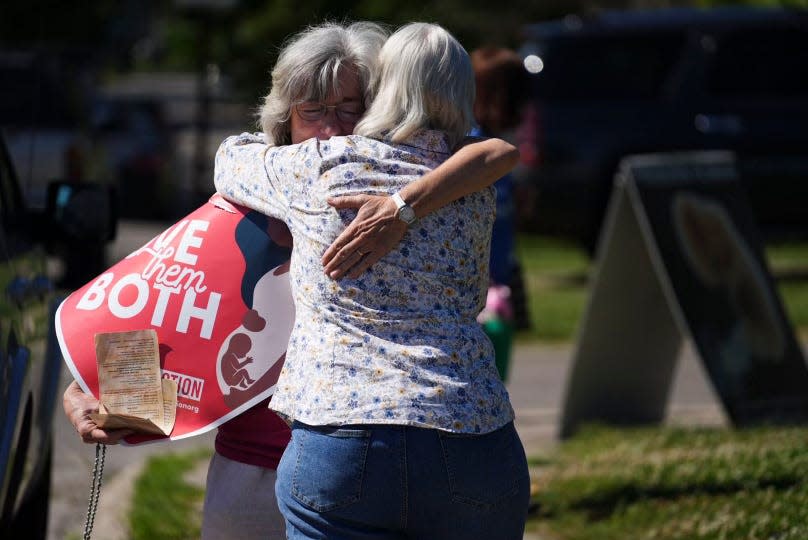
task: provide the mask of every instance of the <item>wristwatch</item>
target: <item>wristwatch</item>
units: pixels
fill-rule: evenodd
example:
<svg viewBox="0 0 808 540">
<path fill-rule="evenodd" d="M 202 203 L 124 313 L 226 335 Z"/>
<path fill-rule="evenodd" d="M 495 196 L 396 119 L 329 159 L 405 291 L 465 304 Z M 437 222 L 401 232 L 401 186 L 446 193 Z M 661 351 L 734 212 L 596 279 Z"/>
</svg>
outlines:
<svg viewBox="0 0 808 540">
<path fill-rule="evenodd" d="M 405 202 L 398 192 L 396 192 L 391 196 L 397 207 L 397 218 L 409 225 L 413 224 L 416 220 L 416 216 L 412 207 Z"/>
</svg>

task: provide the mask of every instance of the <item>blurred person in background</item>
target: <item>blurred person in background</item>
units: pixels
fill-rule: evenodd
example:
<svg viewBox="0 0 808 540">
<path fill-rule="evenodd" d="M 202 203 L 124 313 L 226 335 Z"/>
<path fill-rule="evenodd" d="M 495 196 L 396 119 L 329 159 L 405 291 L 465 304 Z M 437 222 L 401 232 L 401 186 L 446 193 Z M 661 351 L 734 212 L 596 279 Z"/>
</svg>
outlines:
<svg viewBox="0 0 808 540">
<path fill-rule="evenodd" d="M 377 67 L 378 54 L 387 36 L 383 28 L 372 23 L 338 24 L 326 23 L 306 30 L 293 37 L 284 47 L 272 72 L 272 87 L 261 110 L 262 141 L 276 146 L 299 143 L 311 138 L 322 139 L 351 133 L 374 94 L 370 82 Z M 285 538 L 284 522 L 278 510 L 274 488 L 277 465 L 290 437 L 288 425 L 268 408 L 266 400 L 220 426 L 216 438 L 216 450 L 209 467 L 203 514 L 202 540 L 230 539 Z M 440 167 L 412 184 L 412 200 L 418 211 L 425 214 L 481 187 L 489 185 L 514 163 L 516 150 L 510 145 L 495 139 L 470 142 Z M 350 197 L 334 201 L 343 208 L 359 207 L 359 214 L 345 239 L 331 249 L 334 276 L 365 270 L 371 261 L 379 260 L 397 244 L 408 228 L 395 214 L 374 198 Z M 103 431 L 93 423 L 88 414 L 98 411 L 98 402 L 74 381 L 65 391 L 63 403 L 66 414 L 85 442 L 115 444 L 132 432 L 124 430 Z M 360 259 L 350 256 L 357 240 L 367 254 Z"/>
<path fill-rule="evenodd" d="M 297 314 L 284 365 L 270 406 L 292 421 L 292 440 L 278 467 L 277 494 L 290 538 L 323 538 L 522 539 L 528 503 L 529 480 L 524 450 L 513 425 L 513 409 L 494 363 L 493 347 L 475 319 L 483 304 L 488 280 L 489 243 L 494 213 L 493 189 L 473 192 L 428 216 L 407 206 L 419 178 L 445 161 L 471 128 L 475 77 L 466 50 L 447 32 L 437 25 L 414 23 L 397 30 L 381 49 L 377 95 L 352 136 L 272 148 L 259 136 L 244 134 L 226 139 L 216 155 L 215 180 L 217 190 L 228 199 L 287 222 L 295 243 L 290 273 Z M 386 199 L 387 214 L 396 215 L 409 226 L 399 247 L 359 277 L 333 281 L 325 268 L 322 255 L 353 215 L 329 207 L 334 196 L 352 196 L 366 193 Z M 294 111 L 304 118 L 351 101 L 350 80 L 345 80 L 338 95 L 309 95 Z M 326 80 L 343 79 L 347 72 L 336 71 Z"/>
<path fill-rule="evenodd" d="M 507 380 L 514 329 L 517 317 L 526 320 L 525 296 L 520 267 L 515 250 L 516 214 L 514 177 L 509 173 L 496 181 L 496 218 L 493 226 L 490 259 L 490 283 L 485 308 L 478 318 L 495 347 L 497 369 L 502 379 Z M 475 75 L 476 91 L 474 114 L 477 124 L 472 135 L 505 137 L 520 121 L 527 90 L 527 74 L 518 55 L 509 49 L 494 47 L 485 47 L 473 51 L 470 56 Z M 524 322 L 518 326 L 526 327 Z"/>
</svg>

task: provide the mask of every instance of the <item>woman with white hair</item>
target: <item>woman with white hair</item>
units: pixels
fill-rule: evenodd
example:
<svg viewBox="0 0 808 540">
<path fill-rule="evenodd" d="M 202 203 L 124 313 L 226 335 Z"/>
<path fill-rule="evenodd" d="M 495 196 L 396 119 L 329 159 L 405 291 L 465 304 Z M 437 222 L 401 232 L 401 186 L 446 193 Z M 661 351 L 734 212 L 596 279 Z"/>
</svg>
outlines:
<svg viewBox="0 0 808 540">
<path fill-rule="evenodd" d="M 217 154 L 215 176 L 217 190 L 226 197 L 287 222 L 295 242 L 290 271 L 297 318 L 271 407 L 292 421 L 292 440 L 279 465 L 276 492 L 287 526 L 287 538 L 366 538 L 521 539 L 530 492 L 525 454 L 513 424 L 513 409 L 495 367 L 492 346 L 475 319 L 483 304 L 488 278 L 488 255 L 494 200 L 491 188 L 469 194 L 427 216 L 408 205 L 410 189 L 419 192 L 418 182 L 446 160 L 471 127 L 474 84 L 468 54 L 450 34 L 437 25 L 414 23 L 399 29 L 382 48 L 375 98 L 353 136 L 314 140 L 283 147 L 268 147 L 261 138 L 245 134 L 225 140 Z M 338 197 L 380 197 L 407 229 L 399 246 L 360 276 L 334 281 L 324 270 L 322 254 L 354 215 L 328 206 Z M 349 98 L 328 95 L 335 112 Z M 308 114 L 299 104 L 293 114 Z"/>
<path fill-rule="evenodd" d="M 332 136 L 350 134 L 370 103 L 374 91 L 379 51 L 388 36 L 382 27 L 372 22 L 359 22 L 346 26 L 330 22 L 312 27 L 298 34 L 284 47 L 272 72 L 272 86 L 260 110 L 260 124 L 267 144 L 276 146 L 298 143 L 310 138 L 326 139 Z M 425 215 L 463 196 L 489 186 L 498 176 L 507 173 L 516 163 L 519 154 L 515 147 L 499 139 L 469 137 L 455 145 L 456 152 L 445 163 L 408 187 L 404 194 L 411 208 L 419 215 Z M 351 271 L 351 277 L 358 277 L 397 245 L 406 231 L 406 226 L 398 217 L 398 209 L 388 198 L 364 194 L 330 199 L 329 203 L 339 209 L 359 208 L 358 216 L 323 254 L 323 265 L 330 276 L 338 279 Z"/>
</svg>

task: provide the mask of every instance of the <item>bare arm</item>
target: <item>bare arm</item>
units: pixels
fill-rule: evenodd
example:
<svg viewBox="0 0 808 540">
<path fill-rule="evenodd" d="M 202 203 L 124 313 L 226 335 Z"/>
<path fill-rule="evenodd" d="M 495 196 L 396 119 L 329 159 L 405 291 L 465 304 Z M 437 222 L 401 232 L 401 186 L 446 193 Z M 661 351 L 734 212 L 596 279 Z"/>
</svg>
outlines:
<svg viewBox="0 0 808 540">
<path fill-rule="evenodd" d="M 103 430 L 97 426 L 89 416 L 90 413 L 97 413 L 99 409 L 99 401 L 91 395 L 84 392 L 75 380 L 67 388 L 63 396 L 63 407 L 66 415 L 84 442 L 89 443 L 117 444 L 123 438 L 132 434 L 132 430 L 123 429 L 113 430 Z"/>
<path fill-rule="evenodd" d="M 400 193 L 402 197 L 414 210 L 418 218 L 425 216 L 446 205 L 462 197 L 486 188 L 511 171 L 518 161 L 519 153 L 515 146 L 496 138 L 483 139 L 475 138 L 468 138 L 463 146 L 438 168 L 402 189 Z"/>
<path fill-rule="evenodd" d="M 439 167 L 403 188 L 400 192 L 401 196 L 415 211 L 416 217 L 420 218 L 464 196 L 488 187 L 510 171 L 517 164 L 519 153 L 514 146 L 498 138 L 485 139 L 471 139 Z M 396 205 L 389 196 L 357 195 L 329 199 L 328 203 L 338 209 L 358 209 L 357 217 L 346 228 L 325 252 L 322 258 L 325 272 L 335 280 L 347 275 L 355 279 L 376 262 L 386 255 L 401 241 L 408 226 L 397 218 Z"/>
</svg>

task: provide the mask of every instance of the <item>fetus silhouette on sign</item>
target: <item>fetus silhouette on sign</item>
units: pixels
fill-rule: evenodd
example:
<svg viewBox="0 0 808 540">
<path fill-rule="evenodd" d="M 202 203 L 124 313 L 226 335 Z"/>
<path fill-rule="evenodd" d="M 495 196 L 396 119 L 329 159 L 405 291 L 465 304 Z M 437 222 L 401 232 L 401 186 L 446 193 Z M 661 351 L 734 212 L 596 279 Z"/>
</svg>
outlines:
<svg viewBox="0 0 808 540">
<path fill-rule="evenodd" d="M 245 389 L 256 382 L 253 378 L 252 380 L 246 367 L 253 362 L 253 358 L 247 355 L 252 347 L 252 341 L 248 335 L 243 333 L 236 333 L 230 338 L 228 348 L 221 362 L 222 377 L 231 388 L 236 387 Z"/>
<path fill-rule="evenodd" d="M 233 409 L 264 393 L 273 386 L 281 369 L 294 319 L 294 308 L 288 276 L 292 240 L 290 234 L 284 223 L 255 212 L 249 212 L 235 229 L 236 241 L 246 262 L 241 291 L 242 299 L 246 309 L 239 324 L 226 338 L 218 355 L 217 368 L 218 382 L 226 403 Z"/>
</svg>

